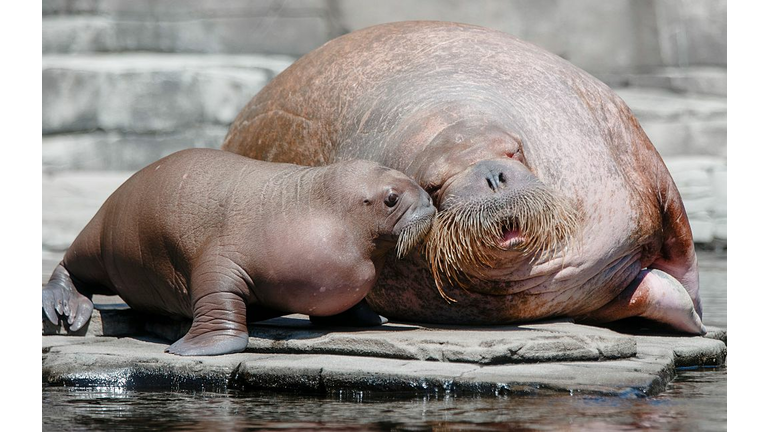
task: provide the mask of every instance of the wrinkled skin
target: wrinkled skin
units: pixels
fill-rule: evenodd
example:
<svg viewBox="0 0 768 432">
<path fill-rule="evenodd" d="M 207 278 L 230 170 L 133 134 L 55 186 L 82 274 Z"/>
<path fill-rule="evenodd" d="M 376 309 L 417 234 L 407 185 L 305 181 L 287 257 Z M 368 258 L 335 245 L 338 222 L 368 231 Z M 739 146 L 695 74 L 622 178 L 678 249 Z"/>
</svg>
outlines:
<svg viewBox="0 0 768 432">
<path fill-rule="evenodd" d="M 510 197 L 548 192 L 561 207 L 543 206 L 524 231 L 508 224 L 519 219 L 515 209 L 496 237 L 485 240 L 492 246 L 472 246 L 481 258 L 461 263 L 453 278 L 430 258 L 416 255 L 402 261 L 389 260 L 367 301 L 380 313 L 395 319 L 426 322 L 472 324 L 504 323 L 556 317 L 572 317 L 582 322 L 607 322 L 634 316 L 649 318 L 675 330 L 695 334 L 703 333 L 696 258 L 689 224 L 679 194 L 661 158 L 624 102 L 607 86 L 566 61 L 535 46 L 505 34 L 474 26 L 435 22 L 405 22 L 376 26 L 339 37 L 300 59 L 257 94 L 234 121 L 222 148 L 251 158 L 311 165 L 323 165 L 353 158 L 371 159 L 412 176 L 433 198 L 441 215 L 453 208 L 512 201 Z M 546 227 L 546 216 L 556 214 L 573 221 L 576 228 Z M 535 248 L 533 226 L 560 233 Z M 448 262 L 452 246 L 434 253 Z"/>
<path fill-rule="evenodd" d="M 168 348 L 171 353 L 185 355 L 212 355 L 244 351 L 248 341 L 247 318 L 258 319 L 255 313 L 278 315 L 295 312 L 321 317 L 339 314 L 361 302 L 373 285 L 382 267 L 385 254 L 397 246 L 404 255 L 409 246 L 396 243 L 408 235 L 415 244 L 425 233 L 414 231 L 414 227 L 429 227 L 436 211 L 428 194 L 411 179 L 398 172 L 369 161 L 352 161 L 316 168 L 256 161 L 219 150 L 189 149 L 168 156 L 139 171 L 114 192 L 72 244 L 43 291 L 43 308 L 48 318 L 57 325 L 60 316 L 65 317 L 74 332 L 89 320 L 93 306 L 90 300 L 92 294 L 116 294 L 137 311 L 194 319 L 188 334 Z"/>
</svg>

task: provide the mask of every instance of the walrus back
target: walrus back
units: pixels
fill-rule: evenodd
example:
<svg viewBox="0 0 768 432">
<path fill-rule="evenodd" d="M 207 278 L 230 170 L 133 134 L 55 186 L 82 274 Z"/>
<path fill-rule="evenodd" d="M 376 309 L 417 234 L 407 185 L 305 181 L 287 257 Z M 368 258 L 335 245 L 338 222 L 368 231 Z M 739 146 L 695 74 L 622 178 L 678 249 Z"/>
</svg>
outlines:
<svg viewBox="0 0 768 432">
<path fill-rule="evenodd" d="M 146 311 L 191 317 L 191 307 L 188 288 L 191 266 L 200 249 L 208 240 L 220 234 L 227 209 L 225 204 L 238 184 L 237 173 L 253 162 L 241 157 L 216 150 L 204 149 L 190 149 L 173 154 L 146 167 L 132 176 L 111 195 L 75 240 L 65 255 L 63 263 L 79 283 L 78 289 L 86 293 L 118 294 L 132 307 Z"/>
</svg>

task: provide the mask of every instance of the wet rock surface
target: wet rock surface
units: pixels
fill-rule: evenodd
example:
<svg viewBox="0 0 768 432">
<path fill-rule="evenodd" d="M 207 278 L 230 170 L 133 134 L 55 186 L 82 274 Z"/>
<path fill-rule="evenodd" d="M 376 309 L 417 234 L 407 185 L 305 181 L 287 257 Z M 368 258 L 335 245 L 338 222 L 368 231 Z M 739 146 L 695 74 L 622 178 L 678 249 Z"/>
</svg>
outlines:
<svg viewBox="0 0 768 432">
<path fill-rule="evenodd" d="M 52 385 L 174 390 L 195 389 L 222 391 L 227 389 L 295 391 L 324 393 L 342 390 L 365 391 L 448 392 L 470 394 L 533 394 L 557 392 L 628 396 L 645 396 L 659 394 L 674 377 L 676 367 L 723 365 L 726 356 L 725 331 L 712 327 L 706 338 L 650 334 L 630 335 L 603 328 L 579 325 L 564 321 L 511 326 L 472 328 L 427 327 L 413 324 L 390 323 L 375 329 L 323 328 L 313 325 L 304 315 L 293 315 L 250 325 L 251 337 L 245 353 L 210 357 L 183 357 L 164 353 L 168 340 L 184 333 L 187 323 L 143 317 L 129 309 L 97 303 L 93 318 L 83 336 L 66 335 L 66 328 L 44 325 L 42 370 L 44 383 Z"/>
</svg>

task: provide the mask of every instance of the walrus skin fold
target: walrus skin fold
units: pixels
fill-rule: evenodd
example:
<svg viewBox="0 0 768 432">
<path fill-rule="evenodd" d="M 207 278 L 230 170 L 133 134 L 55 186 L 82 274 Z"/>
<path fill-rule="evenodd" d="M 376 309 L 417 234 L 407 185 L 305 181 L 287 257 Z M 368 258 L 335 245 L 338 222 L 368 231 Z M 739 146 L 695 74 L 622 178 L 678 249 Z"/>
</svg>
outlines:
<svg viewBox="0 0 768 432">
<path fill-rule="evenodd" d="M 215 355 L 244 351 L 248 341 L 247 320 L 297 313 L 318 317 L 333 316 L 360 306 L 381 270 L 386 253 L 394 249 L 403 257 L 423 239 L 431 226 L 436 211 L 428 194 L 406 175 L 370 161 L 349 161 L 318 168 L 258 161 L 215 149 L 191 149 L 177 152 L 146 167 L 127 180 L 108 199 L 71 245 L 42 292 L 43 312 L 56 325 L 60 316 L 67 317 L 70 331 L 77 331 L 90 319 L 93 305 L 90 299 L 93 294 L 118 294 L 133 310 L 193 320 L 189 332 L 165 351 L 181 355 Z M 357 314 L 350 318 L 359 323 Z"/>
<path fill-rule="evenodd" d="M 626 104 L 607 86 L 560 57 L 510 35 L 471 25 L 440 22 L 398 22 L 371 27 L 336 38 L 298 60 L 262 89 L 235 119 L 221 148 L 256 159 L 318 166 L 355 158 L 372 160 L 412 176 L 432 197 L 439 211 L 422 253 L 401 261 L 389 260 L 366 301 L 378 312 L 391 319 L 452 324 L 498 324 L 568 316 L 585 323 L 604 323 L 630 317 L 643 317 L 683 333 L 704 334 L 697 265 L 690 226 L 679 193 L 662 160 Z"/>
</svg>

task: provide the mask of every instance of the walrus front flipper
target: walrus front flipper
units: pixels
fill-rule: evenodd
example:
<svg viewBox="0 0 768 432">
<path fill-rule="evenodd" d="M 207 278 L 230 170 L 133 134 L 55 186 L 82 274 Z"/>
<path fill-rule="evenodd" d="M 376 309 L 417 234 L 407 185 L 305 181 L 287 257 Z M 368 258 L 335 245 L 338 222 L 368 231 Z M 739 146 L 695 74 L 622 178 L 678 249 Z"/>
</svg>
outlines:
<svg viewBox="0 0 768 432">
<path fill-rule="evenodd" d="M 79 293 L 76 288 L 67 269 L 60 263 L 53 272 L 51 277 L 42 291 L 42 308 L 47 318 L 55 325 L 59 324 L 59 315 L 68 317 L 69 330 L 73 332 L 79 330 L 90 320 L 93 309 L 93 304 L 90 299 Z"/>
<path fill-rule="evenodd" d="M 244 351 L 248 343 L 248 335 L 246 321 L 245 303 L 242 299 L 231 293 L 219 292 L 221 293 L 212 293 L 196 303 L 192 326 L 185 336 L 168 347 L 164 352 L 185 356 L 200 355 L 204 356 L 237 353 Z"/>
<path fill-rule="evenodd" d="M 324 326 L 362 327 L 368 327 L 381 325 L 387 323 L 388 319 L 379 315 L 371 309 L 366 300 L 364 299 L 351 308 L 341 313 L 335 315 L 322 317 L 316 316 L 310 316 L 310 319 L 313 324 Z"/>
<path fill-rule="evenodd" d="M 249 292 L 243 280 L 230 276 L 227 269 L 197 267 L 192 275 L 190 291 L 192 292 L 193 320 L 191 327 L 186 335 L 166 349 L 168 353 L 186 356 L 197 355 L 215 355 L 237 353 L 244 351 L 248 343 L 249 336 L 246 321 L 246 302 L 240 293 Z"/>
<path fill-rule="evenodd" d="M 647 269 L 641 271 L 632 283 L 616 298 L 601 308 L 586 317 L 582 317 L 579 321 L 602 323 L 633 317 L 642 317 L 662 324 L 674 330 L 686 333 L 702 335 L 707 332 L 695 308 L 694 303 L 685 288 L 679 281 L 663 271 L 656 269 Z"/>
</svg>

